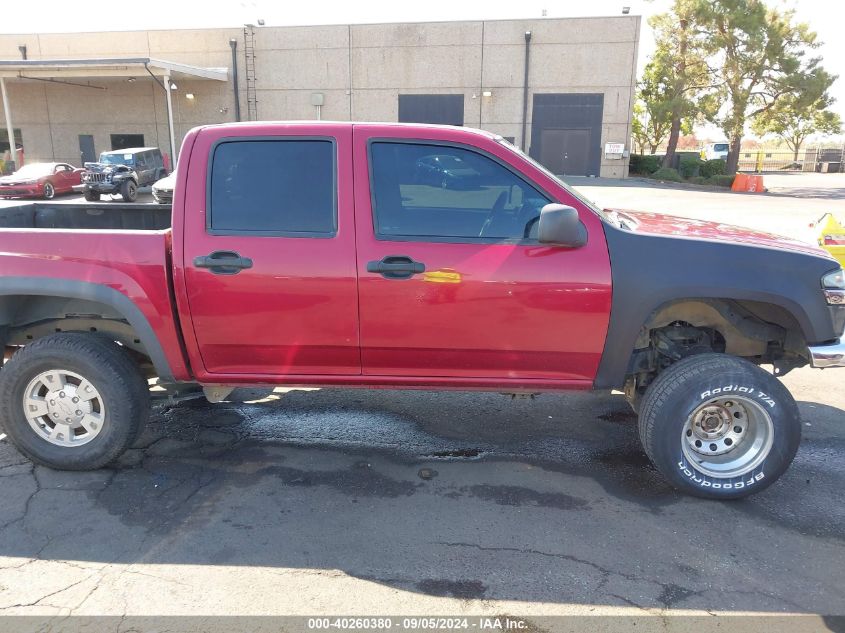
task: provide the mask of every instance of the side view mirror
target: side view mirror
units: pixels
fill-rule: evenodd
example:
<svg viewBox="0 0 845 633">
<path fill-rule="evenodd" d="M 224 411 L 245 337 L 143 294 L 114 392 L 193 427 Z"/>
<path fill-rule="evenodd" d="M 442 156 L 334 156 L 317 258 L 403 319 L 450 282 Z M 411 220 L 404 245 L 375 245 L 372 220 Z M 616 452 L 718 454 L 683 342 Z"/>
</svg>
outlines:
<svg viewBox="0 0 845 633">
<path fill-rule="evenodd" d="M 551 202 L 543 207 L 539 216 L 538 239 L 539 243 L 575 248 L 584 246 L 587 242 L 587 233 L 586 228 L 580 220 L 577 210 L 573 207 Z"/>
</svg>

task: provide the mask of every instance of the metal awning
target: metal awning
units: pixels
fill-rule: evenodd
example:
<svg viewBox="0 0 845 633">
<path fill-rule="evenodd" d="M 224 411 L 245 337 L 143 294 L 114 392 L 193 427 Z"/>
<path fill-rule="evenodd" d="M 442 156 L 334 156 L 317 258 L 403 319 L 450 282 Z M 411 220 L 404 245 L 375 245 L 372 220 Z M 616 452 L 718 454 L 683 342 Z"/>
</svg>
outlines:
<svg viewBox="0 0 845 633">
<path fill-rule="evenodd" d="M 228 81 L 228 68 L 207 68 L 152 58 L 134 58 L 53 59 L 37 60 L 0 60 L 0 77 L 19 79 L 36 78 L 40 79 L 81 78 L 117 78 L 146 76 L 150 73 L 159 76 L 224 81 Z"/>
<path fill-rule="evenodd" d="M 10 145 L 14 148 L 14 135 L 5 82 L 44 81 L 77 85 L 73 81 L 118 78 L 153 77 L 164 90 L 167 106 L 171 155 L 174 166 L 177 158 L 174 133 L 171 92 L 171 79 L 181 79 L 223 81 L 228 81 L 228 68 L 207 68 L 148 57 L 129 57 L 125 58 L 53 59 L 23 60 L 0 60 L 0 84 Z"/>
</svg>

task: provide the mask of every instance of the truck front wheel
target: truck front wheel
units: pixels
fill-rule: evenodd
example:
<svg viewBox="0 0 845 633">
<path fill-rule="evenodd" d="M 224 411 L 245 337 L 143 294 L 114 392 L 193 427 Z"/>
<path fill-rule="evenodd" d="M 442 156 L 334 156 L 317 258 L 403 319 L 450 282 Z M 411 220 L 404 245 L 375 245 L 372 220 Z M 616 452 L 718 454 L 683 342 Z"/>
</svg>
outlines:
<svg viewBox="0 0 845 633">
<path fill-rule="evenodd" d="M 639 422 L 639 431 L 645 452 L 657 468 L 674 487 L 693 495 L 715 499 L 735 499 L 759 492 L 778 479 L 792 462 L 801 439 L 801 422 L 797 405 L 788 390 L 774 377 L 748 361 L 721 354 L 700 354 L 683 359 L 662 372 L 648 388 L 642 401 Z"/>
<path fill-rule="evenodd" d="M 59 470 L 93 470 L 112 462 L 138 437 L 149 415 L 149 393 L 147 383 L 133 359 L 117 344 L 98 335 L 77 333 L 61 333 L 38 339 L 14 354 L 0 371 L 0 426 L 20 451 L 34 462 Z"/>
<path fill-rule="evenodd" d="M 85 200 L 91 202 L 100 201 L 100 193 L 92 190 L 84 190 L 84 196 Z"/>
<path fill-rule="evenodd" d="M 134 202 L 137 197 L 137 187 L 136 183 L 132 180 L 127 180 L 120 184 L 120 194 L 125 202 Z"/>
</svg>

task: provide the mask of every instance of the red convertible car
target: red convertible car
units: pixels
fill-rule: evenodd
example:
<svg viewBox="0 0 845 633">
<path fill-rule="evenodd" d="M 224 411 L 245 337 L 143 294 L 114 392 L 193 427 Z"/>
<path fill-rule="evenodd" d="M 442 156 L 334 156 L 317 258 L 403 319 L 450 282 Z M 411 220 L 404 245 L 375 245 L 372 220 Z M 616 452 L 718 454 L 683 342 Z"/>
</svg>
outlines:
<svg viewBox="0 0 845 633">
<path fill-rule="evenodd" d="M 81 176 L 84 170 L 65 163 L 32 163 L 24 166 L 14 173 L 0 178 L 0 198 L 11 197 L 39 197 L 50 200 L 57 194 L 72 192 L 74 186 L 81 184 Z"/>
</svg>

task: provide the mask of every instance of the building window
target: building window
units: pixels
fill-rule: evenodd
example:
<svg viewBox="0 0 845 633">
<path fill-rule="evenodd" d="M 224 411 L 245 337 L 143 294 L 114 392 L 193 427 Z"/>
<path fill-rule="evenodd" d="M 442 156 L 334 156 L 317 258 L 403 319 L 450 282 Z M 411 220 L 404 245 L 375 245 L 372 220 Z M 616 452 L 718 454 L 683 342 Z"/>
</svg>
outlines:
<svg viewBox="0 0 845 633">
<path fill-rule="evenodd" d="M 411 239 L 417 241 L 447 241 L 484 242 L 517 241 L 536 236 L 537 220 L 541 209 L 550 199 L 500 163 L 485 155 L 466 149 L 446 145 L 387 142 L 374 142 L 371 147 L 371 174 L 373 187 L 376 234 L 382 239 Z"/>
<path fill-rule="evenodd" d="M 441 124 L 461 126 L 464 124 L 464 94 L 400 94 L 398 100 L 399 122 Z"/>
<path fill-rule="evenodd" d="M 117 150 L 131 148 L 139 148 L 145 146 L 143 134 L 111 134 L 111 150 Z"/>
<path fill-rule="evenodd" d="M 260 140 L 224 141 L 214 148 L 210 180 L 209 229 L 216 233 L 246 233 L 325 237 L 333 235 L 336 230 L 336 196 L 334 143 L 330 140 Z"/>
</svg>

